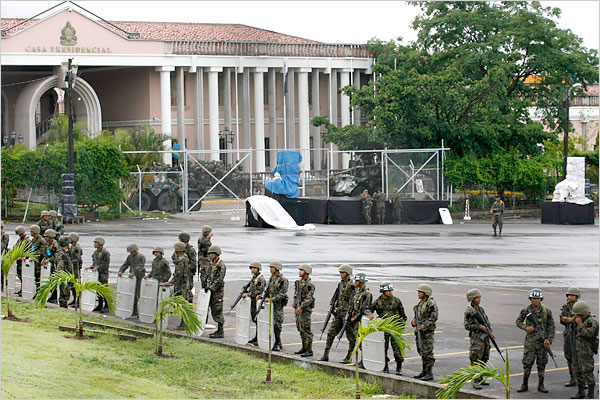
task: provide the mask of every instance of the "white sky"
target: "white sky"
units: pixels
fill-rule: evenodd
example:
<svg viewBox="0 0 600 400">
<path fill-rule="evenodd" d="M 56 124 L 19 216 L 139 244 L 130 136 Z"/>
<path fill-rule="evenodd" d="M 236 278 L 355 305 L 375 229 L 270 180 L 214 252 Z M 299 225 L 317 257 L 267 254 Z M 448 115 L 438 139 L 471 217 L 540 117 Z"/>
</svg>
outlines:
<svg viewBox="0 0 600 400">
<path fill-rule="evenodd" d="M 403 1 L 76 1 L 76 3 L 107 20 L 225 23 L 239 23 L 328 43 L 363 43 L 374 37 L 385 40 L 395 39 L 400 36 L 407 41 L 414 40 L 416 36 L 410 25 L 412 20 L 419 12 L 419 7 L 409 5 Z M 599 1 L 541 1 L 546 6 L 559 7 L 562 11 L 562 15 L 557 24 L 564 29 L 570 29 L 583 40 L 583 45 L 589 48 L 599 49 Z M 0 17 L 30 17 L 60 2 L 57 1 L 2 1 L 0 3 Z"/>
</svg>

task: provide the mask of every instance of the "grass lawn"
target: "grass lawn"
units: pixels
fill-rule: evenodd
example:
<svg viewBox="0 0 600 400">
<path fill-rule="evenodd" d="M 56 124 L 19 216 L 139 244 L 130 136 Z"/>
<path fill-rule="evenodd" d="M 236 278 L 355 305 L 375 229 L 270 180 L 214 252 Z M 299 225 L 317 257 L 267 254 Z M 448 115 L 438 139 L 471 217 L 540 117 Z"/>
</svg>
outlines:
<svg viewBox="0 0 600 400">
<path fill-rule="evenodd" d="M 339 376 L 332 376 L 320 371 L 305 370 L 296 365 L 274 363 L 272 369 L 273 385 L 260 384 L 265 379 L 267 362 L 237 351 L 188 339 L 164 338 L 163 351 L 167 354 L 173 354 L 173 358 L 161 358 L 154 355 L 154 338 L 125 341 L 103 335 L 92 339 L 79 341 L 65 338 L 65 333 L 56 329 L 59 324 L 74 326 L 75 317 L 73 312 L 62 309 L 35 309 L 31 304 L 12 301 L 15 316 L 28 319 L 29 323 L 1 321 L 1 398 L 300 398 L 354 398 L 356 381 Z M 380 385 L 362 381 L 361 386 L 363 398 L 384 393 Z M 88 320 L 106 321 L 101 318 L 86 316 Z M 2 303 L 2 311 L 6 313 L 6 305 Z"/>
</svg>

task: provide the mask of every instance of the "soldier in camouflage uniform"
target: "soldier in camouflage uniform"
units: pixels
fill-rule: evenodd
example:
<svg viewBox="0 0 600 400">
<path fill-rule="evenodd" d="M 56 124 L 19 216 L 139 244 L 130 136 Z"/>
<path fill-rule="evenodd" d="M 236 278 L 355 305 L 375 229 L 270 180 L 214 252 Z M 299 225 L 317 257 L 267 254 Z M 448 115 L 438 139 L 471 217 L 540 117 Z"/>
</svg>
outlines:
<svg viewBox="0 0 600 400">
<path fill-rule="evenodd" d="M 489 360 L 490 352 L 490 335 L 488 327 L 489 321 L 484 309 L 480 306 L 481 298 L 481 292 L 477 289 L 470 289 L 467 293 L 467 299 L 469 304 L 464 314 L 464 327 L 469 332 L 470 344 L 470 349 L 469 356 L 471 365 L 474 365 L 478 361 L 485 363 Z M 473 381 L 473 388 L 480 390 L 482 385 L 487 386 L 490 384 L 482 379 L 477 379 Z M 484 325 L 475 317 L 478 312 L 485 323 Z M 496 338 L 492 333 L 492 338 Z"/>
<path fill-rule="evenodd" d="M 501 196 L 498 195 L 495 202 L 493 204 L 490 213 L 493 214 L 492 225 L 494 232 L 494 236 L 497 236 L 497 225 L 499 230 L 498 235 L 501 237 L 503 224 L 503 220 L 502 216 L 504 211 L 504 202 L 501 200 Z"/>
<path fill-rule="evenodd" d="M 24 226 L 20 225 L 16 227 L 15 232 L 19 237 L 16 242 L 15 246 L 24 241 L 29 243 L 31 245 L 30 240 L 28 236 L 26 234 L 26 230 Z M 16 265 L 17 270 L 16 271 L 17 275 L 21 281 L 22 283 L 22 268 L 23 258 L 21 258 L 17 260 Z M 20 296 L 21 295 L 21 291 L 17 292 L 19 293 L 15 293 L 15 295 Z"/>
<path fill-rule="evenodd" d="M 421 332 L 421 345 L 422 371 L 414 377 L 425 381 L 429 381 L 433 379 L 432 369 L 435 363 L 434 350 L 434 336 L 438 314 L 438 308 L 435 300 L 431 297 L 432 293 L 432 289 L 430 285 L 426 284 L 422 284 L 417 287 L 419 303 L 412 308 L 419 320 L 419 325 L 413 318 L 411 325 Z"/>
<path fill-rule="evenodd" d="M 371 218 L 372 200 L 371 196 L 368 194 L 368 190 L 366 188 L 361 195 L 360 199 L 362 203 L 362 211 L 364 219 L 366 224 L 371 224 Z"/>
<path fill-rule="evenodd" d="M 578 393 L 570 398 L 575 399 L 579 399 L 584 398 L 584 391 L 586 384 L 588 388 L 587 399 L 593 399 L 595 394 L 594 355 L 598 353 L 598 343 L 599 325 L 596 317 L 591 314 L 589 306 L 585 301 L 578 301 L 573 306 L 573 312 L 575 315 L 575 323 L 577 324 L 576 333 L 576 347 L 575 356 L 573 360 L 573 367 L 577 381 L 578 389 Z"/>
<path fill-rule="evenodd" d="M 181 242 L 177 242 L 174 246 L 176 256 L 174 261 L 175 267 L 174 273 L 170 279 L 164 286 L 173 285 L 174 291 L 174 295 L 180 295 L 188 302 L 192 303 L 191 289 L 189 285 L 190 280 L 189 275 L 190 270 L 189 265 L 189 259 L 185 253 L 186 249 L 184 244 Z M 182 320 L 180 324 L 176 329 L 181 330 L 185 328 Z"/>
<path fill-rule="evenodd" d="M 166 285 L 171 277 L 171 272 L 168 261 L 164 257 L 164 249 L 158 246 L 153 248 L 153 254 L 155 257 L 152 263 L 152 267 L 150 273 L 143 278 L 146 279 L 152 278 L 157 280 L 159 284 Z"/>
<path fill-rule="evenodd" d="M 70 247 L 68 250 L 68 254 L 72 262 L 73 266 L 73 272 L 76 278 L 80 281 L 81 270 L 83 263 L 82 259 L 83 255 L 82 247 L 78 244 L 79 239 L 79 235 L 73 232 L 69 234 Z M 73 295 L 73 301 L 68 305 L 74 305 L 76 296 L 75 290 L 73 286 L 71 286 L 71 290 Z"/>
<path fill-rule="evenodd" d="M 8 250 L 9 240 L 9 236 L 5 231 L 4 227 L 4 223 L 2 220 L 1 225 L 1 251 L 3 254 L 4 250 Z"/>
<path fill-rule="evenodd" d="M 52 229 L 47 229 L 44 235 L 47 244 L 45 248 L 45 254 L 43 254 L 42 259 L 41 265 L 43 266 L 50 263 L 50 274 L 52 274 L 56 271 L 57 260 L 56 256 L 60 248 L 56 239 L 57 233 Z M 53 291 L 49 297 L 48 302 L 53 303 L 57 303 L 56 295 L 56 291 Z"/>
<path fill-rule="evenodd" d="M 94 248 L 96 249 L 92 255 L 92 265 L 91 267 L 92 271 L 98 271 L 98 280 L 100 283 L 108 285 L 110 260 L 110 252 L 104 248 L 105 240 L 101 237 L 96 237 L 94 240 Z M 108 309 L 108 304 L 104 298 L 100 296 L 97 296 L 98 304 L 93 311 L 100 312 L 106 312 Z"/>
<path fill-rule="evenodd" d="M 367 314 L 370 320 L 375 318 L 374 313 L 377 313 L 378 318 L 384 318 L 396 316 L 404 323 L 407 319 L 401 300 L 393 295 L 393 285 L 389 282 L 384 282 L 380 284 L 380 291 L 381 295 L 373 302 L 367 311 Z M 396 375 L 402 375 L 402 366 L 404 358 L 397 343 L 389 334 L 385 333 L 384 337 L 385 343 L 385 366 L 383 372 L 385 373 L 389 373 L 389 367 L 388 365 L 389 359 L 387 355 L 389 347 L 391 341 L 394 356 L 396 363 Z"/>
<path fill-rule="evenodd" d="M 190 272 L 189 277 L 190 275 L 190 280 L 189 284 L 192 289 L 194 286 L 193 278 L 196 273 L 197 263 L 197 255 L 195 250 L 193 246 L 189 244 L 190 239 L 190 235 L 184 232 L 179 234 L 179 240 L 186 245 L 186 255 L 188 256 L 189 262 Z M 173 253 L 172 258 L 173 262 L 175 257 L 175 253 Z"/>
<path fill-rule="evenodd" d="M 145 275 L 145 263 L 146 261 L 145 256 L 140 253 L 136 244 L 131 244 L 126 248 L 129 254 L 125 261 L 118 271 L 118 276 L 121 277 L 126 270 L 129 269 L 129 278 L 134 278 L 135 276 L 136 281 L 133 312 L 132 316 L 138 316 L 138 309 L 137 304 L 139 299 L 141 287 L 141 280 Z"/>
<path fill-rule="evenodd" d="M 392 204 L 394 220 L 396 224 L 400 224 L 402 217 L 402 202 L 401 202 L 399 193 L 395 190 L 391 201 L 389 202 Z"/>
<path fill-rule="evenodd" d="M 548 361 L 548 349 L 551 345 L 554 339 L 555 333 L 555 327 L 551 311 L 542 304 L 543 294 L 540 289 L 535 288 L 530 291 L 529 297 L 531 304 L 523 309 L 521 311 L 516 321 L 516 326 L 527 332 L 524 344 L 524 351 L 522 360 L 524 372 L 522 386 L 516 390 L 520 393 L 528 390 L 528 381 L 533 364 L 537 361 L 538 375 L 538 391 L 545 393 L 549 392 L 544 386 L 544 380 L 545 368 Z M 534 315 L 546 339 L 544 340 L 536 333 L 533 323 L 530 318 L 526 317 L 530 314 Z"/>
<path fill-rule="evenodd" d="M 294 353 L 304 357 L 312 357 L 313 353 L 312 349 L 313 335 L 311 328 L 311 316 L 315 301 L 314 297 L 315 287 L 309 276 L 312 272 L 312 266 L 308 264 L 301 264 L 299 267 L 299 278 L 295 283 L 295 296 L 291 306 L 295 309 L 296 321 L 296 326 L 300 334 L 302 343 L 302 348 Z"/>
<path fill-rule="evenodd" d="M 384 224 L 385 222 L 385 214 L 386 210 L 385 205 L 386 201 L 385 194 L 380 190 L 381 191 L 376 191 L 373 196 L 373 200 L 375 203 L 376 209 L 376 213 L 378 224 Z"/>
<path fill-rule="evenodd" d="M 354 293 L 355 287 L 350 277 L 352 273 L 352 269 L 350 265 L 344 264 L 339 267 L 341 279 L 337 287 L 337 297 L 334 301 L 334 319 L 328 332 L 324 355 L 318 361 L 329 361 L 329 353 L 336 335 L 338 335 L 344 324 L 346 315 L 350 307 Z M 349 359 L 351 353 L 355 346 L 355 341 L 351 341 L 352 335 L 352 331 L 348 323 L 345 330 L 346 335 L 349 341 L 349 347 L 346 359 Z"/>
<path fill-rule="evenodd" d="M 56 255 L 56 269 L 60 271 L 64 271 L 68 273 L 73 273 L 73 264 L 71 259 L 68 253 L 69 249 L 69 240 L 66 238 L 61 238 L 59 241 L 59 249 Z M 68 307 L 67 303 L 68 303 L 71 291 L 71 286 L 63 283 L 60 288 L 59 301 L 60 307 L 64 308 Z"/>
<path fill-rule="evenodd" d="M 37 254 L 37 261 L 34 262 L 35 272 L 35 278 L 36 288 L 39 288 L 41 271 L 41 263 L 46 252 L 47 243 L 40 233 L 41 229 L 39 225 L 30 225 L 31 241 L 31 247 L 33 251 Z"/>
<path fill-rule="evenodd" d="M 52 210 L 48 212 L 49 216 L 49 220 L 51 223 L 51 228 L 55 230 L 57 233 L 57 238 L 61 237 L 64 232 L 64 225 L 58 219 L 58 213 L 54 210 Z"/>
<path fill-rule="evenodd" d="M 251 303 L 251 319 L 257 323 L 257 302 L 256 298 L 262 293 L 265 287 L 266 283 L 264 278 L 261 273 L 261 269 L 262 265 L 259 261 L 252 261 L 249 267 L 251 271 L 252 275 L 248 288 L 246 292 L 242 294 L 242 298 L 250 297 Z M 255 346 L 258 345 L 257 338 L 257 332 L 254 338 L 247 343 L 253 345 Z"/>
<path fill-rule="evenodd" d="M 203 288 L 207 287 L 208 274 L 211 264 L 210 259 L 208 255 L 208 251 L 212 245 L 211 240 L 213 236 L 212 227 L 208 225 L 204 225 L 202 229 L 202 234 L 198 241 L 198 270 Z"/>
<path fill-rule="evenodd" d="M 357 273 L 354 278 L 354 284 L 355 288 L 352 300 L 352 312 L 350 316 L 349 324 L 351 328 L 351 338 L 349 335 L 348 340 L 356 344 L 356 338 L 358 334 L 358 327 L 363 315 L 366 315 L 368 309 L 371 305 L 372 301 L 372 295 L 366 286 L 367 278 L 365 273 Z M 346 364 L 351 362 L 349 353 L 342 362 L 342 363 Z M 358 364 L 359 368 L 364 368 L 362 361 Z"/>
<path fill-rule="evenodd" d="M 272 351 L 281 351 L 282 349 L 281 334 L 284 317 L 284 308 L 288 302 L 287 292 L 289 283 L 286 277 L 281 273 L 283 266 L 280 261 L 272 261 L 269 265 L 270 267 L 271 277 L 267 285 L 267 292 L 265 302 L 269 303 L 269 295 L 273 303 L 273 320 L 275 340 Z M 263 295 L 258 295 L 255 299 L 260 300 Z"/>
<path fill-rule="evenodd" d="M 208 252 L 208 254 L 211 260 L 211 265 L 208 278 L 208 285 L 206 291 L 210 290 L 210 306 L 212 318 L 218 325 L 217 331 L 210 334 L 209 337 L 214 338 L 223 338 L 224 334 L 223 327 L 224 323 L 223 308 L 224 286 L 224 280 L 226 272 L 226 264 L 220 259 L 221 251 L 220 247 L 212 245 Z"/>
<path fill-rule="evenodd" d="M 581 294 L 580 290 L 575 287 L 569 287 L 566 293 L 567 301 L 562 307 L 559 321 L 563 326 L 564 324 L 563 335 L 564 342 L 563 347 L 564 354 L 568 364 L 570 379 L 564 386 L 569 387 L 576 386 L 576 381 L 572 365 L 575 350 L 576 328 L 576 324 L 574 320 L 574 315 L 572 311 L 572 307 L 578 300 Z"/>
<path fill-rule="evenodd" d="M 53 226 L 52 222 L 49 219 L 49 212 L 45 210 L 41 212 L 41 218 L 37 223 L 37 224 L 40 228 L 40 235 L 41 233 L 42 237 L 47 229 L 51 229 Z"/>
</svg>

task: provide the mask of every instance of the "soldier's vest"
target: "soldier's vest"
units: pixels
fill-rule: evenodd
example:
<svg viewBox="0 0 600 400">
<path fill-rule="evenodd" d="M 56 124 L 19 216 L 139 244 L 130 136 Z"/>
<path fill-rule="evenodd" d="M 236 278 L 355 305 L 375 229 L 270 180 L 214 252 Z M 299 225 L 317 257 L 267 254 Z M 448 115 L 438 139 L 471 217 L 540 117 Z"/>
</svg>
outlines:
<svg viewBox="0 0 600 400">
<path fill-rule="evenodd" d="M 379 316 L 383 318 L 387 317 L 398 314 L 397 313 L 393 311 L 395 310 L 398 303 L 397 302 L 395 296 L 391 296 L 391 310 L 386 310 L 383 315 Z M 383 300 L 380 296 L 377 302 L 377 308 L 380 310 L 384 308 L 384 304 Z"/>
<path fill-rule="evenodd" d="M 342 281 L 338 284 L 339 292 L 338 305 L 338 309 L 345 311 L 349 308 L 352 301 L 353 283 L 349 280 L 347 281 Z"/>
</svg>

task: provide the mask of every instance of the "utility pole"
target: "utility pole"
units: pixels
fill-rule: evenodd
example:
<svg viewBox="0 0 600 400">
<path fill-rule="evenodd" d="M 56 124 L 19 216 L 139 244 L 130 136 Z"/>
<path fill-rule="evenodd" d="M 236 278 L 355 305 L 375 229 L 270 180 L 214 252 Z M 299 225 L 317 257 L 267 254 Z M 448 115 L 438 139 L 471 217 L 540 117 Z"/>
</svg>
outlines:
<svg viewBox="0 0 600 400">
<path fill-rule="evenodd" d="M 73 221 L 73 217 L 77 215 L 77 207 L 74 183 L 74 124 L 73 89 L 77 74 L 77 65 L 73 62 L 73 58 L 69 58 L 65 77 L 68 83 L 66 95 L 67 95 L 68 131 L 68 173 L 61 176 L 62 180 L 62 197 L 60 207 L 60 214 L 65 217 L 65 222 L 70 223 Z"/>
</svg>

